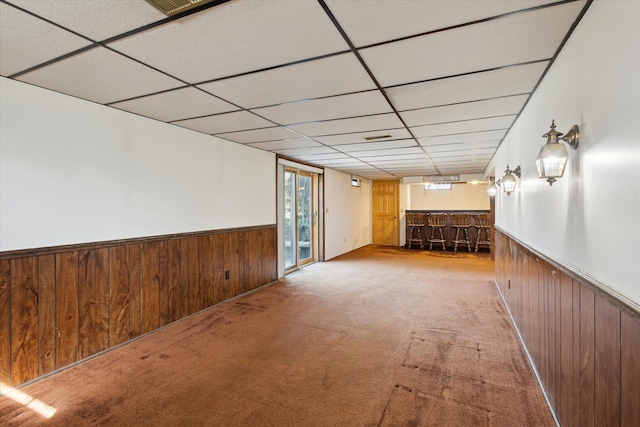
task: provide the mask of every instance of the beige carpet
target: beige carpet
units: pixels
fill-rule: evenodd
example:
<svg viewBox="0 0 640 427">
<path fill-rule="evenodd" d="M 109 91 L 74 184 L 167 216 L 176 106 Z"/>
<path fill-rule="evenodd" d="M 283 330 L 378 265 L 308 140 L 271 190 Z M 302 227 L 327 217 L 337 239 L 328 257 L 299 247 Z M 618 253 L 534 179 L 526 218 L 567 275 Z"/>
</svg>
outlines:
<svg viewBox="0 0 640 427">
<path fill-rule="evenodd" d="M 171 325 L 155 333 L 20 389 L 24 403 L 17 403 L 18 395 L 0 397 L 0 426 L 55 425 L 184 426 L 553 426 L 553 421 L 492 282 L 494 266 L 487 255 L 451 254 L 369 246 L 331 261 L 311 265 L 258 292 L 228 302 Z M 40 402 L 55 412 L 49 420 L 33 409 Z"/>
</svg>

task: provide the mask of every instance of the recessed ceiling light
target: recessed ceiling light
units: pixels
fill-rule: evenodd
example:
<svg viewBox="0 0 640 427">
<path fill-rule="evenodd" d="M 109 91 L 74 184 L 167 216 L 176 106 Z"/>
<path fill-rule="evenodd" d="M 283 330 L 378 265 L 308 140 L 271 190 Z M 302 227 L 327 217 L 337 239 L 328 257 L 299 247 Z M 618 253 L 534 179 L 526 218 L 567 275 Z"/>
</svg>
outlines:
<svg viewBox="0 0 640 427">
<path fill-rule="evenodd" d="M 154 6 L 158 9 L 165 14 L 170 16 L 211 2 L 212 0 L 147 0 L 147 2 Z"/>
</svg>

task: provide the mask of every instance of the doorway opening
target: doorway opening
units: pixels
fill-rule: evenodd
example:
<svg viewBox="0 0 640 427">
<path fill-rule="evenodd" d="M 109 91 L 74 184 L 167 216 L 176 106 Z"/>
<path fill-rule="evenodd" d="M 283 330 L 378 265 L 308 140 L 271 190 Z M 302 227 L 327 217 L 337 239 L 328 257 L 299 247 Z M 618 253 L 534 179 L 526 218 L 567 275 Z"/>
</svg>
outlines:
<svg viewBox="0 0 640 427">
<path fill-rule="evenodd" d="M 311 172 L 286 167 L 284 172 L 284 269 L 286 273 L 318 260 L 318 174 Z"/>
</svg>

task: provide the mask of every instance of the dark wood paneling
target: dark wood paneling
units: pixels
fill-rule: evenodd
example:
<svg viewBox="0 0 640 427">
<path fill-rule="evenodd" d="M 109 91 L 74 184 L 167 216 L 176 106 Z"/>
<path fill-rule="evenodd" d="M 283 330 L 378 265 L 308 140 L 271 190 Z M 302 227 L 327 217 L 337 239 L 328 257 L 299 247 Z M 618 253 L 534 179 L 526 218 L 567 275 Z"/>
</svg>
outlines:
<svg viewBox="0 0 640 427">
<path fill-rule="evenodd" d="M 142 258 L 142 243 L 135 243 L 127 246 L 129 247 L 129 275 L 130 281 L 129 285 L 130 289 L 129 301 L 130 307 L 129 338 L 130 339 L 140 336 L 142 333 L 142 270 L 141 266 Z"/>
<path fill-rule="evenodd" d="M 11 283 L 11 277 L 10 260 L 0 260 L 0 317 L 2 320 L 0 323 L 0 382 L 7 384 L 11 384 L 11 309 L 10 303 Z"/>
<path fill-rule="evenodd" d="M 60 368 L 77 361 L 79 356 L 78 347 L 78 333 L 79 329 L 78 314 L 78 252 L 56 254 L 56 310 L 57 332 L 56 361 L 56 368 Z"/>
<path fill-rule="evenodd" d="M 80 358 L 87 357 L 109 348 L 109 299 L 108 248 L 101 248 L 80 253 L 79 270 L 79 342 Z"/>
<path fill-rule="evenodd" d="M 43 375 L 52 372 L 55 368 L 55 348 L 56 344 L 55 333 L 55 255 L 44 255 L 39 257 L 39 334 L 39 375 Z"/>
<path fill-rule="evenodd" d="M 160 326 L 159 319 L 160 310 L 159 303 L 160 299 L 159 290 L 159 242 L 147 242 L 142 244 L 141 265 L 141 314 L 142 326 L 141 333 L 145 334 L 154 330 Z"/>
<path fill-rule="evenodd" d="M 496 234 L 496 282 L 505 299 L 515 323 L 533 360 L 556 415 L 563 426 L 637 425 L 640 414 L 640 319 L 640 315 L 579 275 L 564 269 L 498 230 Z"/>
<path fill-rule="evenodd" d="M 620 386 L 621 382 L 620 373 L 620 311 L 600 295 L 596 295 L 595 300 L 595 425 L 599 426 L 608 425 L 620 425 Z"/>
<path fill-rule="evenodd" d="M 16 258 L 8 258 L 4 252 L 0 259 L 0 381 L 16 386 L 151 331 L 185 316 L 276 280 L 276 227 L 268 226 L 231 231 L 205 233 L 201 232 L 178 236 L 139 239 L 115 244 L 100 243 L 84 245 L 81 251 L 65 251 L 58 248 L 15 251 Z"/>
<path fill-rule="evenodd" d="M 11 378 L 12 384 L 18 384 L 36 378 L 38 374 L 38 284 L 37 266 L 38 262 L 36 257 L 29 257 L 11 260 L 11 315 L 12 319 L 11 328 L 11 357 L 12 361 Z"/>
<path fill-rule="evenodd" d="M 640 355 L 637 350 L 640 349 L 640 323 L 623 312 L 621 316 L 621 364 L 620 369 L 622 373 L 621 380 L 621 425 L 625 427 L 638 426 L 640 418 Z"/>
<path fill-rule="evenodd" d="M 109 324 L 110 332 L 110 346 L 115 346 L 127 341 L 129 337 L 130 324 L 130 283 L 129 247 L 125 245 L 109 248 L 109 271 L 110 293 L 110 320 Z"/>
</svg>

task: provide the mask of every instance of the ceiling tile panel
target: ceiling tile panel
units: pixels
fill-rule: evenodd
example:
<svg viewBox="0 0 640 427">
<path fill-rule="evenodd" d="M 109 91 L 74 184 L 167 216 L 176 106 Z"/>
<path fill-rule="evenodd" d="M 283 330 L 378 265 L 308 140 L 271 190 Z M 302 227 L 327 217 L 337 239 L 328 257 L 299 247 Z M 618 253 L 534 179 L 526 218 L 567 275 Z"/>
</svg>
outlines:
<svg viewBox="0 0 640 427">
<path fill-rule="evenodd" d="M 310 140 L 306 138 L 298 138 L 296 139 L 291 139 L 275 141 L 253 143 L 249 144 L 250 146 L 261 149 L 266 150 L 279 150 L 295 148 L 322 147 L 322 145 L 314 141 Z"/>
<path fill-rule="evenodd" d="M 352 53 L 344 54 L 269 70 L 259 73 L 254 73 L 217 81 L 200 85 L 201 88 L 246 108 L 253 108 L 272 105 L 301 100 L 375 89 L 375 85 L 360 63 Z"/>
<path fill-rule="evenodd" d="M 364 143 L 369 142 L 364 138 L 377 138 L 371 142 L 377 142 L 390 140 L 407 139 L 412 138 L 410 132 L 403 128 L 401 129 L 394 129 L 382 131 L 377 131 L 342 134 L 329 136 L 315 137 L 316 140 L 328 145 L 335 145 L 359 143 Z"/>
<path fill-rule="evenodd" d="M 102 47 L 98 47 L 20 76 L 17 80 L 48 88 L 57 91 L 88 100 L 100 103 L 109 103 L 142 95 L 179 87 L 183 83 Z"/>
<path fill-rule="evenodd" d="M 407 125 L 411 127 L 434 124 L 506 115 L 519 113 L 527 99 L 529 95 L 517 95 L 510 96 L 437 107 L 432 107 L 414 110 L 404 111 L 399 113 Z"/>
<path fill-rule="evenodd" d="M 273 123 L 263 119 L 247 111 L 241 111 L 237 112 L 226 113 L 212 116 L 178 121 L 174 123 L 179 126 L 210 134 L 217 134 L 231 132 L 246 129 L 255 129 L 265 127 L 272 127 Z"/>
<path fill-rule="evenodd" d="M 300 155 L 296 157 L 302 160 L 313 161 L 317 161 L 335 159 L 341 159 L 352 158 L 344 153 L 334 152 L 335 153 L 324 154 L 320 154 Z"/>
<path fill-rule="evenodd" d="M 0 26 L 1 30 L 0 45 L 0 75 L 9 76 L 81 48 L 90 45 L 91 42 L 37 18 L 29 15 L 4 3 L 0 3 Z"/>
<path fill-rule="evenodd" d="M 444 28 L 532 7 L 554 2 L 555 0 L 477 0 L 466 2 L 462 7 L 459 1 L 427 1 L 405 0 L 362 2 L 364 1 L 325 0 L 329 7 L 353 43 L 358 47 Z"/>
<path fill-rule="evenodd" d="M 299 137 L 299 134 L 291 131 L 284 127 L 278 127 L 274 127 L 237 132 L 218 134 L 217 136 L 236 142 L 246 144 L 260 142 L 280 140 L 295 138 Z"/>
<path fill-rule="evenodd" d="M 569 29 L 565 23 L 574 21 L 583 6 L 579 3 L 570 3 L 559 6 L 550 7 L 529 12 L 511 15 L 499 19 L 414 38 L 361 50 L 360 53 L 382 86 L 388 86 L 461 74 L 532 61 L 551 58 Z"/>
<path fill-rule="evenodd" d="M 440 124 L 430 125 L 414 128 L 410 128 L 416 137 L 440 136 L 465 133 L 498 130 L 504 130 L 509 129 L 516 117 L 515 115 L 479 119 Z"/>
<path fill-rule="evenodd" d="M 117 0 L 101 0 L 97 1 L 77 0 L 9 0 L 14 4 L 71 30 L 90 38 L 95 41 L 101 41 L 154 22 L 166 19 L 165 15 L 145 1 Z"/>
<path fill-rule="evenodd" d="M 401 86 L 387 89 L 386 92 L 398 110 L 406 110 L 493 98 L 501 96 L 528 93 L 532 91 L 547 66 L 549 62 L 542 62 L 532 64 L 509 67 L 470 75 L 455 77 L 440 80 Z"/>
<path fill-rule="evenodd" d="M 434 145 L 452 144 L 459 143 L 469 143 L 500 140 L 506 135 L 506 130 L 498 130 L 494 131 L 474 132 L 432 137 L 419 137 L 418 141 L 422 146 L 426 147 Z"/>
<path fill-rule="evenodd" d="M 238 108 L 209 94 L 190 87 L 183 88 L 122 102 L 111 104 L 113 107 L 163 121 L 172 121 L 232 111 Z"/>
<path fill-rule="evenodd" d="M 369 157 L 379 158 L 377 156 L 386 156 L 408 154 L 419 154 L 423 153 L 421 149 L 417 147 L 413 147 L 409 148 L 383 149 L 382 150 L 358 151 L 358 157 L 365 160 Z"/>
<path fill-rule="evenodd" d="M 423 151 L 418 153 L 406 154 L 396 154 L 390 155 L 386 153 L 382 155 L 378 155 L 368 156 L 366 160 L 367 162 L 376 161 L 401 160 L 406 160 L 410 159 L 415 160 L 424 160 L 428 158 L 426 156 Z"/>
<path fill-rule="evenodd" d="M 255 109 L 254 111 L 262 116 L 281 124 L 290 124 L 322 120 L 325 120 L 372 114 L 376 114 L 390 112 L 391 108 L 382 95 L 376 91 L 359 93 L 301 102 L 297 102 L 270 107 Z"/>
<path fill-rule="evenodd" d="M 386 149 L 391 149 L 413 147 L 417 146 L 416 142 L 412 139 L 403 139 L 405 140 L 400 140 L 377 142 L 373 142 L 352 144 L 348 144 L 333 146 L 337 149 L 343 152 L 352 153 L 357 156 L 362 151 Z"/>
<path fill-rule="evenodd" d="M 281 0 L 277 1 L 245 0 L 228 2 L 214 7 L 212 13 L 197 13 L 113 43 L 110 46 L 168 73 L 191 83 L 199 83 L 209 80 L 289 63 L 349 49 L 346 44 L 316 0 Z"/>
<path fill-rule="evenodd" d="M 324 154 L 331 153 L 335 151 L 331 147 L 319 146 L 318 147 L 298 148 L 293 148 L 274 150 L 276 152 L 284 155 L 293 156 L 315 154 Z"/>
<path fill-rule="evenodd" d="M 369 116 L 352 118 L 331 120 L 299 124 L 288 126 L 292 129 L 302 133 L 308 136 L 319 136 L 353 132 L 374 131 L 399 128 L 403 126 L 402 123 L 394 113 L 388 113 L 384 114 L 378 114 Z"/>
<path fill-rule="evenodd" d="M 466 143 L 445 144 L 441 145 L 433 145 L 425 147 L 428 153 L 447 151 L 464 150 L 483 148 L 490 148 L 497 149 L 497 148 L 501 140 L 493 140 L 489 141 Z"/>
</svg>

